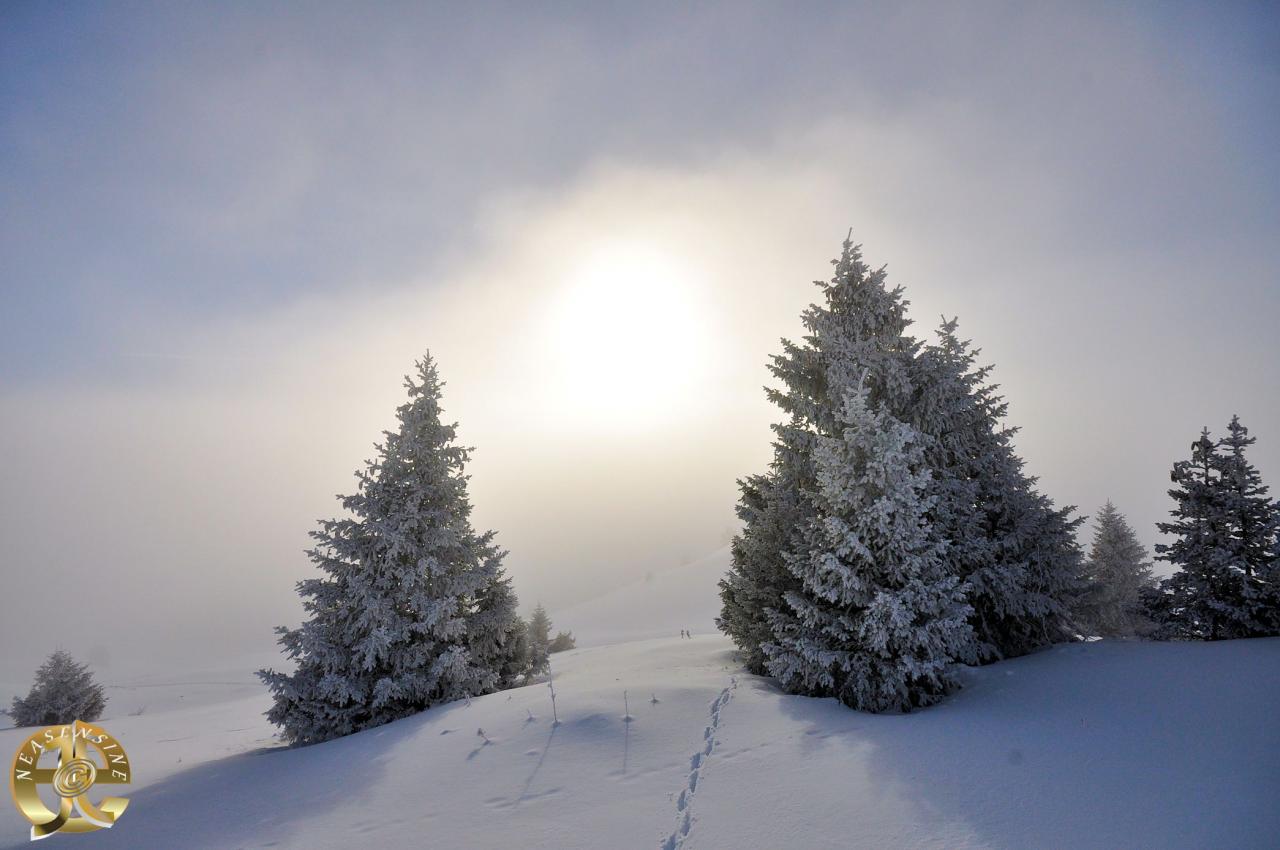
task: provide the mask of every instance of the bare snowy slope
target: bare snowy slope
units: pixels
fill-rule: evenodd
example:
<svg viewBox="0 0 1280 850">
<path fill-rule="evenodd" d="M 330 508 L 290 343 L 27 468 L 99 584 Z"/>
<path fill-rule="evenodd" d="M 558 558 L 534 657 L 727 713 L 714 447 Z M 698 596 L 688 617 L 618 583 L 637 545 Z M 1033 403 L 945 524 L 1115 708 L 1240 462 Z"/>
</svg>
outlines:
<svg viewBox="0 0 1280 850">
<path fill-rule="evenodd" d="M 697 635 L 705 635 L 715 631 L 714 621 L 720 609 L 718 582 L 728 569 L 731 557 L 727 546 L 691 563 L 653 573 L 648 577 L 573 606 L 551 612 L 555 627 L 572 631 L 580 647 L 676 635 L 684 628 Z"/>
<path fill-rule="evenodd" d="M 650 640 L 556 655 L 559 726 L 554 726 L 545 683 L 443 707 L 349 738 L 298 750 L 261 748 L 271 731 L 258 714 L 267 703 L 262 695 L 102 722 L 129 748 L 138 776 L 129 810 L 113 831 L 59 840 L 96 848 L 577 848 L 601 850 L 947 847 L 1272 848 L 1280 828 L 1276 695 L 1280 693 L 1280 639 L 1197 644 L 1099 643 L 1067 646 L 967 673 L 967 689 L 943 704 L 909 716 L 874 716 L 852 712 L 831 701 L 783 696 L 764 680 L 740 673 L 724 638 Z M 0 816 L 0 847 L 27 847 L 25 822 L 9 809 Z M 13 750 L 20 733 L 0 731 L 0 746 Z M 633 720 L 624 720 L 624 689 Z"/>
</svg>

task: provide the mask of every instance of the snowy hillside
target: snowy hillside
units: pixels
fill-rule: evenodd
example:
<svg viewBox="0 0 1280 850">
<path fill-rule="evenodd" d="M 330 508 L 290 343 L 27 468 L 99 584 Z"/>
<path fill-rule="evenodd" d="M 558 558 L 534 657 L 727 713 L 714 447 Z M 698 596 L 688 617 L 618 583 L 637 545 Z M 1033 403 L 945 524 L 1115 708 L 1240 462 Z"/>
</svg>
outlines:
<svg viewBox="0 0 1280 850">
<path fill-rule="evenodd" d="M 369 847 L 743 850 L 747 848 L 1039 847 L 1272 848 L 1280 827 L 1275 696 L 1280 693 L 1280 639 L 1191 644 L 1103 643 L 1066 646 L 966 673 L 966 689 L 939 706 L 912 715 L 876 716 L 849 711 L 833 702 L 781 695 L 766 681 L 738 671 L 727 640 L 709 635 L 689 640 L 666 638 L 557 654 L 558 726 L 553 726 L 548 688 L 542 684 L 441 707 L 349 738 L 298 750 L 271 748 L 265 694 L 246 696 L 231 684 L 229 698 L 185 696 L 177 706 L 129 717 L 127 699 L 102 723 L 128 747 L 137 772 L 129 810 L 113 831 L 56 841 L 100 848 L 348 848 Z M 25 821 L 8 807 L 0 815 L 0 848 L 27 847 Z M 0 747 L 12 752 L 21 735 L 0 731 Z M 624 689 L 633 721 L 624 720 Z"/>
<path fill-rule="evenodd" d="M 727 546 L 691 563 L 653 573 L 645 578 L 579 604 L 550 612 L 556 628 L 572 631 L 580 647 L 675 635 L 684 629 L 703 635 L 715 632 L 714 621 L 721 607 L 717 583 L 729 568 L 730 554 Z"/>
</svg>

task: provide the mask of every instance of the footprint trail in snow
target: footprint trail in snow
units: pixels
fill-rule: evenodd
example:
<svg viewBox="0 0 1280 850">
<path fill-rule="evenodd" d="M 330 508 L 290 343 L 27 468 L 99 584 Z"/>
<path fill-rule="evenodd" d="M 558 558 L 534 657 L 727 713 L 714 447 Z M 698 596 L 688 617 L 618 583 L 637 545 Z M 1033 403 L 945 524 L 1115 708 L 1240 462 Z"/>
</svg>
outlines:
<svg viewBox="0 0 1280 850">
<path fill-rule="evenodd" d="M 730 685 L 722 690 L 710 706 L 710 722 L 703 731 L 703 744 L 690 758 L 690 771 L 686 785 L 680 792 L 676 801 L 676 827 L 663 841 L 660 846 L 661 850 L 678 850 L 683 847 L 691 832 L 693 824 L 692 806 L 698 788 L 701 771 L 717 745 L 716 734 L 721 724 L 722 711 L 732 698 L 733 692 L 737 687 L 736 677 L 730 677 Z"/>
</svg>

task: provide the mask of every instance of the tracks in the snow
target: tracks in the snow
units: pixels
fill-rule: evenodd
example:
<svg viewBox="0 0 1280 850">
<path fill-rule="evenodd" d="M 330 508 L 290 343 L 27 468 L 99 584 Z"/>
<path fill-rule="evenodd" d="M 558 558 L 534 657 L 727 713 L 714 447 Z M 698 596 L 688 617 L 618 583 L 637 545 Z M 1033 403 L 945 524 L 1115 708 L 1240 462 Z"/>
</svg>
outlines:
<svg viewBox="0 0 1280 850">
<path fill-rule="evenodd" d="M 676 827 L 661 845 L 661 850 L 678 850 L 683 847 L 691 832 L 694 822 L 692 809 L 700 778 L 701 770 L 717 745 L 716 734 L 720 728 L 723 709 L 729 703 L 737 686 L 736 677 L 731 677 L 729 686 L 722 690 L 710 706 L 710 721 L 703 731 L 703 745 L 690 757 L 690 772 L 685 786 L 680 792 L 676 801 Z"/>
</svg>

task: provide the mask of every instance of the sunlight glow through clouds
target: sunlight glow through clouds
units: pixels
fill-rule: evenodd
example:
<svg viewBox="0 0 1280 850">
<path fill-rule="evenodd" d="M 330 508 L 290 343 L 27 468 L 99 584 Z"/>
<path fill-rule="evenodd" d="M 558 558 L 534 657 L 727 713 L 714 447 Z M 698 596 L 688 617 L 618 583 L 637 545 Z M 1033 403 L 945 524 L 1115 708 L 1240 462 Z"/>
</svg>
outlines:
<svg viewBox="0 0 1280 850">
<path fill-rule="evenodd" d="M 679 415 L 683 407 L 692 402 L 710 371 L 712 353 L 718 344 L 701 283 L 703 277 L 689 260 L 655 242 L 636 239 L 601 242 L 574 259 L 566 282 L 550 298 L 544 326 L 551 355 L 552 379 L 559 405 L 581 424 L 621 430 L 649 427 Z"/>
</svg>

